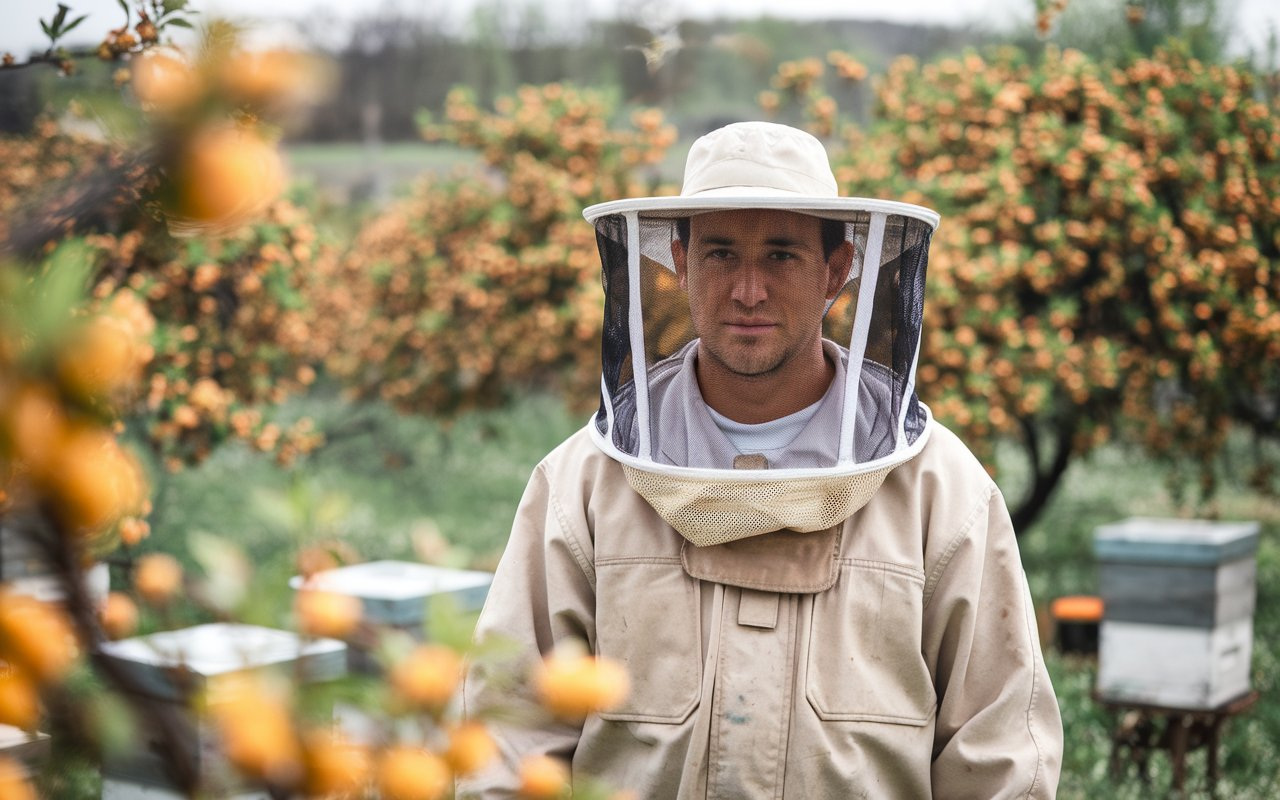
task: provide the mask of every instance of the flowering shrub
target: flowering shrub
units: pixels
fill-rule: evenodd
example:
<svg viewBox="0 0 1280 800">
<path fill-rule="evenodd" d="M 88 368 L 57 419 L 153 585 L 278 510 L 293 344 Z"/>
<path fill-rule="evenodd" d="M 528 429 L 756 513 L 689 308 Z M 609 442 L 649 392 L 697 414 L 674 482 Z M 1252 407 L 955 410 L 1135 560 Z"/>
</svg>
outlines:
<svg viewBox="0 0 1280 800">
<path fill-rule="evenodd" d="M 1034 468 L 1035 482 L 1018 518 L 1023 524 L 1044 501 L 1071 459 L 1116 436 L 1201 466 L 1204 489 L 1212 490 L 1212 463 L 1233 421 L 1269 437 L 1280 433 L 1275 401 L 1280 391 L 1280 201 L 1280 109 L 1258 98 L 1256 77 L 1241 68 L 1200 63 L 1173 47 L 1119 66 L 1094 62 L 1079 52 L 1050 49 L 1035 64 L 1011 48 L 985 58 L 975 54 L 922 66 L 906 58 L 893 64 L 877 91 L 880 126 L 868 133 L 849 132 L 836 175 L 847 192 L 922 203 L 944 217 L 933 244 L 918 390 L 940 418 L 960 428 L 982 457 L 989 459 L 997 434 L 1021 441 Z"/>
<path fill-rule="evenodd" d="M 157 319 L 153 339 L 155 356 L 134 417 L 169 468 L 203 459 L 214 445 L 228 437 L 242 438 L 261 450 L 275 453 L 284 464 L 315 447 L 320 441 L 305 419 L 286 431 L 262 420 L 260 405 L 277 402 L 314 382 L 317 352 L 325 346 L 314 336 L 315 319 L 305 298 L 312 262 L 334 256 L 321 244 L 307 212 L 283 199 L 268 206 L 260 222 L 219 239 L 172 239 L 159 222 L 142 220 L 124 234 L 92 234 L 85 237 L 96 268 L 95 297 L 126 289 Z"/>
<path fill-rule="evenodd" d="M 424 412 L 447 412 L 498 402 L 524 386 L 556 385 L 578 404 L 596 397 L 602 304 L 595 236 L 580 214 L 588 204 L 651 191 L 652 185 L 640 185 L 644 166 L 658 162 L 676 134 L 655 109 L 634 112 L 634 131 L 611 130 L 605 122 L 612 110 L 600 94 L 555 84 L 521 89 L 516 96 L 499 99 L 495 113 L 483 111 L 461 89 L 450 96 L 445 122 L 427 125 L 425 135 L 479 150 L 491 174 L 428 179 L 411 198 L 395 204 L 366 225 L 332 278 L 333 293 L 317 301 L 317 319 L 328 320 L 340 348 L 325 365 L 362 395 L 381 397 L 403 408 Z"/>
</svg>

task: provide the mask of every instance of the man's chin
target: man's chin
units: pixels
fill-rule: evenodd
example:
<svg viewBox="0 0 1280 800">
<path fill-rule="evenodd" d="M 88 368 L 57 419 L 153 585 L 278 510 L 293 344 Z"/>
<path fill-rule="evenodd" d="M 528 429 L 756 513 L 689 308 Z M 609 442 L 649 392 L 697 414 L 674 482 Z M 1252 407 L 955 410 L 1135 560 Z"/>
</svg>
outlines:
<svg viewBox="0 0 1280 800">
<path fill-rule="evenodd" d="M 779 359 L 734 359 L 736 360 L 722 362 L 729 372 L 735 376 L 740 378 L 756 380 L 764 380 L 776 374 L 782 363 Z"/>
</svg>

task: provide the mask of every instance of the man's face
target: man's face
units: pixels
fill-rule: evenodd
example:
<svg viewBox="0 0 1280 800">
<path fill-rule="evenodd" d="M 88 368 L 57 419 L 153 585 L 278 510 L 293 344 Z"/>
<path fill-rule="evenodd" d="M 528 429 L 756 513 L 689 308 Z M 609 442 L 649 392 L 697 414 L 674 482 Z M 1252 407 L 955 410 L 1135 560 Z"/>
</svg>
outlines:
<svg viewBox="0 0 1280 800">
<path fill-rule="evenodd" d="M 799 358 L 821 358 L 820 339 L 822 319 L 827 300 L 835 297 L 849 271 L 854 249 L 846 242 L 825 258 L 823 251 L 819 218 L 788 211 L 759 209 L 715 212 L 692 216 L 688 245 L 676 241 L 671 246 L 680 284 L 688 293 L 693 326 L 702 343 L 700 353 L 733 375 L 756 377 L 778 372 Z"/>
</svg>

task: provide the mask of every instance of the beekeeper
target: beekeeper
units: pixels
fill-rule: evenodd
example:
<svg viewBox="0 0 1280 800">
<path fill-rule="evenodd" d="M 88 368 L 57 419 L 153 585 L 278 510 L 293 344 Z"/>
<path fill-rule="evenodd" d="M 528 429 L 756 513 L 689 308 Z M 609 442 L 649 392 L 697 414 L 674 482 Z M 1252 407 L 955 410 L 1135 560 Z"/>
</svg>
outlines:
<svg viewBox="0 0 1280 800">
<path fill-rule="evenodd" d="M 800 798 L 1053 797 L 1063 746 L 1059 711 L 1041 655 L 1031 601 L 1004 499 L 981 465 L 915 396 L 928 244 L 939 217 L 928 208 L 840 195 L 822 143 L 801 130 L 752 121 L 715 130 L 691 146 L 680 195 L 606 202 L 584 212 L 597 229 L 605 293 L 601 405 L 591 422 L 537 465 L 518 510 L 511 536 L 477 627 L 477 639 L 515 641 L 531 663 L 571 638 L 627 667 L 632 688 L 623 705 L 575 724 L 541 721 L 531 690 L 481 665 L 470 670 L 464 692 L 468 714 L 503 709 L 511 723 L 493 724 L 500 762 L 459 785 L 461 796 L 512 797 L 519 760 L 540 753 L 563 758 L 573 770 L 644 798 Z"/>
</svg>

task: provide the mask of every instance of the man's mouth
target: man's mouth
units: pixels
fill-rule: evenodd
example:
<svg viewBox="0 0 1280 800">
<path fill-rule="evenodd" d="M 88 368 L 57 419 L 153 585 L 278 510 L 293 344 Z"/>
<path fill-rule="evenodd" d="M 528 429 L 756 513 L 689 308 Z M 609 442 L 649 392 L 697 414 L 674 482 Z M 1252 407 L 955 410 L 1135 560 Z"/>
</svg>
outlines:
<svg viewBox="0 0 1280 800">
<path fill-rule="evenodd" d="M 738 334 L 748 335 L 765 333 L 777 327 L 776 323 L 763 320 L 733 320 L 725 323 L 727 328 L 733 333 Z"/>
</svg>

